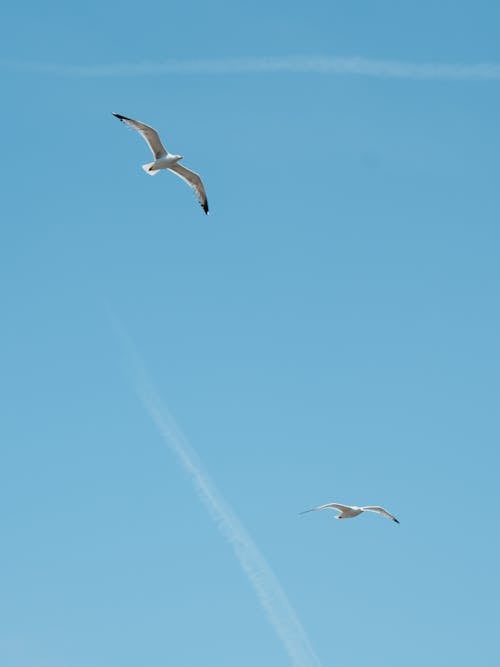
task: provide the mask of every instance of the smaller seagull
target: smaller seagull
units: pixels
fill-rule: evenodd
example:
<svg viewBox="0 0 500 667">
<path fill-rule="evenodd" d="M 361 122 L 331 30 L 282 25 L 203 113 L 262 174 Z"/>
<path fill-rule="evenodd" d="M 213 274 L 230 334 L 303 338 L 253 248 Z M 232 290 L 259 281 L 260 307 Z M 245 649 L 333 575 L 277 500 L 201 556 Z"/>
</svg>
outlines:
<svg viewBox="0 0 500 667">
<path fill-rule="evenodd" d="M 399 524 L 400 523 L 396 517 L 391 514 L 384 508 L 379 506 L 366 506 L 362 507 L 345 505 L 337 503 L 329 503 L 301 512 L 300 514 L 326 509 L 333 509 L 338 511 L 340 513 L 334 518 L 338 519 L 353 518 L 367 511 L 377 513 L 386 517 Z"/>
<path fill-rule="evenodd" d="M 202 207 L 206 214 L 208 214 L 209 208 L 204 186 L 199 175 L 183 166 L 178 163 L 184 156 L 171 154 L 165 149 L 156 130 L 145 124 L 116 113 L 112 112 L 113 115 L 121 121 L 138 131 L 145 140 L 152 152 L 155 158 L 154 162 L 143 165 L 143 169 L 150 175 L 156 175 L 160 169 L 168 169 L 175 173 L 191 187 L 193 188 Z"/>
</svg>

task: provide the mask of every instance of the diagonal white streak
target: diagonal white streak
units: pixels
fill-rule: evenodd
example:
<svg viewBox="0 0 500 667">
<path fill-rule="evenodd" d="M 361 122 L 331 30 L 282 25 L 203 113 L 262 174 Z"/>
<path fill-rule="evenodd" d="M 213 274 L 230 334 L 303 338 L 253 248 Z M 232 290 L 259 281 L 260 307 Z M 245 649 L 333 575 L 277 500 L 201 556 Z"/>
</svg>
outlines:
<svg viewBox="0 0 500 667">
<path fill-rule="evenodd" d="M 282 643 L 294 667 L 320 667 L 320 662 L 313 650 L 297 616 L 279 582 L 268 564 L 232 509 L 224 500 L 204 470 L 189 442 L 180 430 L 168 409 L 162 402 L 156 391 L 148 379 L 143 367 L 136 364 L 136 368 L 141 371 L 137 391 L 140 399 L 159 431 L 165 443 L 174 454 L 188 475 L 199 497 L 224 537 L 231 546 L 241 567 L 254 589 L 257 597 L 269 621 Z"/>
<path fill-rule="evenodd" d="M 29 63 L 1 61 L 0 68 L 5 69 L 33 72 L 50 75 L 86 77 L 113 77 L 158 76 L 169 74 L 203 74 L 207 75 L 257 73 L 306 73 L 330 75 L 354 75 L 381 78 L 441 80 L 500 80 L 500 63 L 482 63 L 472 64 L 428 62 L 418 63 L 405 61 L 373 59 L 359 56 L 342 57 L 326 56 L 288 55 L 290 56 L 260 56 L 245 58 L 206 58 L 186 60 L 172 59 L 161 62 L 119 63 L 111 64 L 78 65 L 55 63 Z"/>
</svg>

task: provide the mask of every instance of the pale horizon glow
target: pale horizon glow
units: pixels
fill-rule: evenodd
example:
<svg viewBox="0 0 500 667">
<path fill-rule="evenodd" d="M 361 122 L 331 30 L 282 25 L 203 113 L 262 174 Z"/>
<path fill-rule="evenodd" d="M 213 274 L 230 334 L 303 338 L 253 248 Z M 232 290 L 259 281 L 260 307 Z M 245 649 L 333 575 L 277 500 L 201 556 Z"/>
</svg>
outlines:
<svg viewBox="0 0 500 667">
<path fill-rule="evenodd" d="M 283 73 L 337 75 L 353 75 L 377 78 L 387 78 L 420 80 L 500 80 L 500 63 L 483 63 L 469 64 L 465 63 L 415 62 L 396 60 L 373 59 L 360 56 L 341 57 L 337 56 L 290 55 L 286 56 L 259 56 L 243 58 L 232 57 L 188 59 L 172 59 L 161 62 L 114 63 L 89 65 L 0 61 L 1 69 L 32 72 L 55 76 L 106 77 L 160 76 L 166 74 L 198 74 L 215 75 L 228 74 Z"/>
<path fill-rule="evenodd" d="M 179 428 L 170 412 L 155 390 L 141 361 L 123 330 L 118 326 L 117 328 L 129 352 L 135 374 L 136 391 L 141 402 L 157 427 L 165 444 L 175 455 L 182 468 L 186 471 L 200 499 L 225 539 L 231 546 L 241 568 L 251 584 L 268 620 L 280 640 L 294 667 L 321 667 L 321 663 L 313 649 L 296 613 L 293 608 L 273 571 L 232 509 L 222 497 L 214 484 L 207 475 L 189 441 Z"/>
</svg>

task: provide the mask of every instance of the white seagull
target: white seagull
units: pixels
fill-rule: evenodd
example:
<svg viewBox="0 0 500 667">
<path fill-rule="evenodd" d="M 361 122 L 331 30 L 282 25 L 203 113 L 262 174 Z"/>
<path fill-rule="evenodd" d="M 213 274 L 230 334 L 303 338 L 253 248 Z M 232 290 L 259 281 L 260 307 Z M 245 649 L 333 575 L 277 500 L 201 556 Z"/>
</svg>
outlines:
<svg viewBox="0 0 500 667">
<path fill-rule="evenodd" d="M 338 511 L 340 513 L 334 518 L 338 519 L 353 518 L 366 511 L 378 513 L 386 517 L 399 524 L 400 523 L 397 518 L 388 512 L 385 508 L 378 506 L 366 506 L 362 507 L 345 505 L 338 503 L 329 503 L 301 512 L 300 514 L 326 509 L 333 509 Z"/>
<path fill-rule="evenodd" d="M 199 175 L 183 166 L 178 163 L 184 156 L 171 154 L 165 149 L 156 130 L 145 124 L 116 113 L 112 112 L 113 115 L 121 121 L 138 131 L 145 140 L 152 152 L 155 158 L 154 162 L 143 165 L 143 169 L 150 175 L 156 175 L 161 169 L 168 169 L 175 173 L 191 187 L 193 188 L 202 207 L 206 214 L 208 214 L 209 208 L 204 186 Z"/>
</svg>

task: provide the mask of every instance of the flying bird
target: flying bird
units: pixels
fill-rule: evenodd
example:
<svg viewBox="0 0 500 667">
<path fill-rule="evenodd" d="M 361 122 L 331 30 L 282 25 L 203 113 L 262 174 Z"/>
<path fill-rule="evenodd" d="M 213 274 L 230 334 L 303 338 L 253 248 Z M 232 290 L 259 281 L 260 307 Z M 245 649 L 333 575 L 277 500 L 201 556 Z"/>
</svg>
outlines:
<svg viewBox="0 0 500 667">
<path fill-rule="evenodd" d="M 116 113 L 112 112 L 113 115 L 121 121 L 138 131 L 145 140 L 152 152 L 155 158 L 154 162 L 143 165 L 143 169 L 149 174 L 153 176 L 163 169 L 167 169 L 175 173 L 191 187 L 192 187 L 205 213 L 208 214 L 209 208 L 205 190 L 201 179 L 198 174 L 179 164 L 183 156 L 169 153 L 164 147 L 156 130 L 145 124 Z"/>
<path fill-rule="evenodd" d="M 385 508 L 378 506 L 366 506 L 362 507 L 345 505 L 338 503 L 329 503 L 301 512 L 300 514 L 326 509 L 333 509 L 339 512 L 335 517 L 337 519 L 353 518 L 364 512 L 374 512 L 384 516 L 399 524 L 400 523 L 397 518 L 390 513 Z"/>
</svg>

